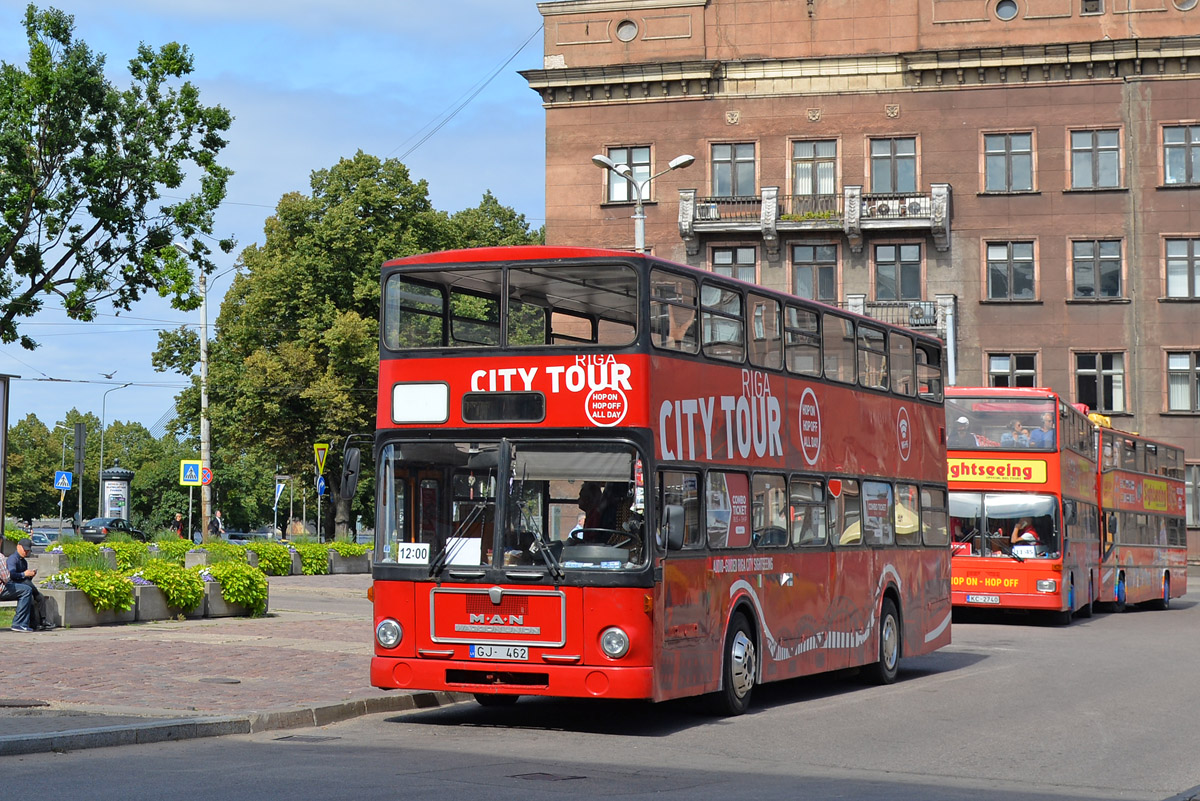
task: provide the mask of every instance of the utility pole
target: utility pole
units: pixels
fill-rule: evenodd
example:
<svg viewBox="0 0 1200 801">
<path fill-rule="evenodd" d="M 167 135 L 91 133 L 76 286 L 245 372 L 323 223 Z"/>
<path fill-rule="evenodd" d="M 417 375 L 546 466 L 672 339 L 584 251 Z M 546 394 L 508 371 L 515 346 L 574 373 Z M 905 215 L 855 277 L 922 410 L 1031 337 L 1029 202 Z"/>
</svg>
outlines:
<svg viewBox="0 0 1200 801">
<path fill-rule="evenodd" d="M 207 319 L 207 285 L 206 276 L 201 267 L 199 274 L 198 283 L 201 296 L 201 308 L 202 320 L 199 345 L 200 355 L 201 399 L 200 422 L 201 459 L 202 474 L 204 469 L 211 471 L 211 452 L 208 413 L 208 364 Z M 201 490 L 201 541 L 207 542 L 209 534 L 209 518 L 211 510 L 211 484 L 203 484 Z"/>
</svg>

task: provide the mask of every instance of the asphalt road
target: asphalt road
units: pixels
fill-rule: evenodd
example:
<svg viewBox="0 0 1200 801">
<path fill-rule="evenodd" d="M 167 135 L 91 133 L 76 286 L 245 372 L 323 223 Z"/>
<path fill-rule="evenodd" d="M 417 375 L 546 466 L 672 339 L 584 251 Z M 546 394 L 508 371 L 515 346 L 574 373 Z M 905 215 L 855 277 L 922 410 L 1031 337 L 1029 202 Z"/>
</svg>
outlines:
<svg viewBox="0 0 1200 801">
<path fill-rule="evenodd" d="M 7 783 L 32 797 L 108 799 L 175 798 L 236 799 L 342 797 L 433 799 L 649 798 L 686 799 L 886 799 L 896 801 L 1154 800 L 1200 797 L 1200 679 L 1200 580 L 1193 580 L 1194 591 L 1168 611 L 1101 615 L 1061 628 L 1024 618 L 954 624 L 954 644 L 933 655 L 904 661 L 897 685 L 865 688 L 852 674 L 808 678 L 757 689 L 751 714 L 731 719 L 710 718 L 696 701 L 651 704 L 525 699 L 509 709 L 484 709 L 471 703 L 402 715 L 374 715 L 328 727 L 0 760 Z M 347 597 L 324 599 L 349 606 L 363 601 Z"/>
</svg>

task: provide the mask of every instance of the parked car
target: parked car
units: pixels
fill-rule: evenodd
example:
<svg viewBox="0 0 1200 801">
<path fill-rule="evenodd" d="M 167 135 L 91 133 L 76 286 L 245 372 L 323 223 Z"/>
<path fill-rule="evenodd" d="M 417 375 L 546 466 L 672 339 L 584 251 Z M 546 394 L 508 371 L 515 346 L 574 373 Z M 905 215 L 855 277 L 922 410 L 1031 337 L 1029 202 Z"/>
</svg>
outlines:
<svg viewBox="0 0 1200 801">
<path fill-rule="evenodd" d="M 44 547 L 49 545 L 51 541 L 49 537 L 43 533 L 39 532 L 34 532 L 29 535 L 33 546 L 42 546 Z"/>
<path fill-rule="evenodd" d="M 106 517 L 104 518 L 95 518 L 88 521 L 80 528 L 80 534 L 83 539 L 90 542 L 99 543 L 106 539 L 110 533 L 125 533 L 131 535 L 135 540 L 146 541 L 147 539 L 144 533 L 140 530 L 132 528 L 126 519 Z"/>
</svg>

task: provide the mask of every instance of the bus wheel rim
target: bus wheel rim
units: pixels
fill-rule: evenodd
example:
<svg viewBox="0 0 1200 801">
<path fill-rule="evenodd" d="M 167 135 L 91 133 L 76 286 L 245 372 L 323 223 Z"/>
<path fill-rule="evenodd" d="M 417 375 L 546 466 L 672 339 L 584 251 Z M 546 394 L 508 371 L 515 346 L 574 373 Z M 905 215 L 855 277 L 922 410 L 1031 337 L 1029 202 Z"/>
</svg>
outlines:
<svg viewBox="0 0 1200 801">
<path fill-rule="evenodd" d="M 745 632 L 739 630 L 734 636 L 730 652 L 730 674 L 732 686 L 735 694 L 740 698 L 748 694 L 753 688 L 755 680 L 756 662 L 756 655 L 754 645 Z"/>
<path fill-rule="evenodd" d="M 896 620 L 893 616 L 889 615 L 884 618 L 882 634 L 882 651 L 881 658 L 884 664 L 889 671 L 895 667 L 898 661 L 898 629 Z"/>
</svg>

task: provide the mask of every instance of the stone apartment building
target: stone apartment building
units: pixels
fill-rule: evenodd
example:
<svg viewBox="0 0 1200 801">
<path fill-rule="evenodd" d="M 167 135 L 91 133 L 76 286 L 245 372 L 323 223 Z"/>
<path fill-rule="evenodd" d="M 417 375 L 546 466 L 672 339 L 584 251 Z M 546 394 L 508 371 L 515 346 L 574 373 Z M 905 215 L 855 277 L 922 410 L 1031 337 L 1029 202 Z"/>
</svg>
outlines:
<svg viewBox="0 0 1200 801">
<path fill-rule="evenodd" d="M 632 248 L 635 191 L 625 179 L 592 164 L 595 153 L 629 165 L 638 181 L 659 173 L 678 155 L 694 155 L 695 164 L 654 177 L 644 191 L 646 247 L 652 253 L 937 333 L 953 342 L 953 376 L 957 385 L 1048 386 L 1111 417 L 1114 425 L 1183 446 L 1188 456 L 1189 526 L 1200 526 L 1200 15 L 1195 0 L 817 0 L 568 0 L 538 4 L 545 23 L 544 68 L 522 73 L 546 109 L 547 243 Z"/>
</svg>

